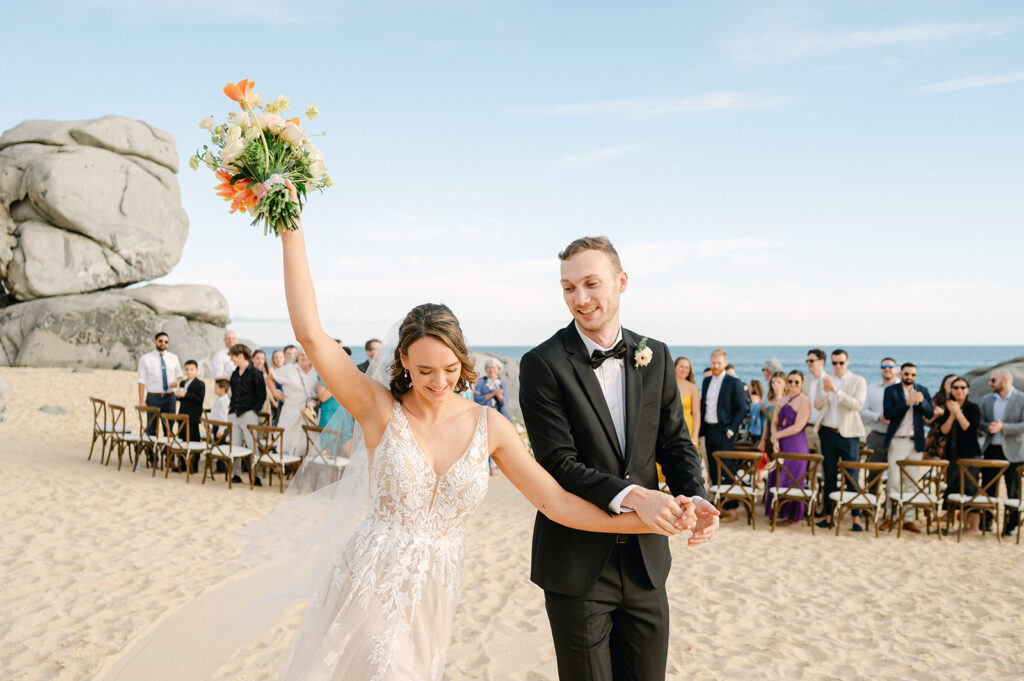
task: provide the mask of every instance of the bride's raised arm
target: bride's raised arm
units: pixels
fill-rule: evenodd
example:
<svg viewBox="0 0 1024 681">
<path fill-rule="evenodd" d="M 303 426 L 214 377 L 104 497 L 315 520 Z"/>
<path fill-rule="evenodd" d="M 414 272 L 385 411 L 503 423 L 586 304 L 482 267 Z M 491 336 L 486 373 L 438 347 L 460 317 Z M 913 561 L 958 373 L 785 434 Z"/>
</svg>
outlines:
<svg viewBox="0 0 1024 681">
<path fill-rule="evenodd" d="M 684 497 L 676 497 L 685 514 L 673 525 L 666 523 L 655 530 L 643 523 L 635 512 L 614 515 L 567 491 L 529 454 L 512 424 L 495 410 L 488 409 L 488 430 L 491 455 L 502 471 L 527 499 L 530 503 L 551 520 L 565 526 L 584 531 L 621 534 L 636 534 L 655 533 L 669 536 L 687 529 L 693 529 L 696 523 L 694 504 Z"/>
<path fill-rule="evenodd" d="M 383 431 L 392 405 L 390 393 L 387 388 L 361 372 L 342 347 L 324 331 L 320 319 L 304 241 L 302 225 L 298 219 L 298 229 L 293 231 L 283 230 L 280 235 L 283 251 L 284 284 L 289 315 L 296 341 L 302 345 L 328 390 L 362 427 L 368 444 L 376 443 Z"/>
</svg>

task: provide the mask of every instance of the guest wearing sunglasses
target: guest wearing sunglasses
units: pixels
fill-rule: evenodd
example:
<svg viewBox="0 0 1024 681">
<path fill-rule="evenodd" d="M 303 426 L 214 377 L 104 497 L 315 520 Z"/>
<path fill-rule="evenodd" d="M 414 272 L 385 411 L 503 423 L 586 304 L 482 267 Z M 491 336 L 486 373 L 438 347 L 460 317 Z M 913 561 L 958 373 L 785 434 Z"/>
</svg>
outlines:
<svg viewBox="0 0 1024 681">
<path fill-rule="evenodd" d="M 811 411 L 809 423 L 805 433 L 807 439 L 810 452 L 820 452 L 821 448 L 818 430 L 821 419 L 821 411 L 815 407 L 815 401 L 819 393 L 824 375 L 826 355 L 823 350 L 816 348 L 808 351 L 806 361 L 808 375 L 804 385 L 803 391 L 810 401 Z"/>
<path fill-rule="evenodd" d="M 832 373 L 822 377 L 820 390 L 812 403 L 821 413 L 819 432 L 823 462 L 826 517 L 818 523 L 818 527 L 833 527 L 834 503 L 829 496 L 838 489 L 839 460 L 857 461 L 860 439 L 866 432 L 860 414 L 866 399 L 867 388 L 865 379 L 849 370 L 849 355 L 844 349 L 836 349 L 831 354 Z M 863 531 L 859 510 L 854 509 L 852 531 Z M 847 482 L 847 488 L 852 490 L 852 483 Z"/>
<path fill-rule="evenodd" d="M 993 371 L 989 380 L 989 386 L 993 392 L 985 396 L 980 405 L 981 413 L 980 428 L 985 437 L 983 455 L 985 459 L 1006 460 L 1011 463 L 1004 476 L 1008 497 L 1019 498 L 1019 468 L 1024 465 L 1024 394 L 1014 388 L 1012 375 L 1008 369 L 1000 368 Z M 1015 536 L 1019 518 L 1018 510 L 1010 510 L 1004 530 L 1004 536 Z"/>
<path fill-rule="evenodd" d="M 868 431 L 866 438 L 866 446 L 874 452 L 870 460 L 881 462 L 887 461 L 884 443 L 889 422 L 883 412 L 883 396 L 885 389 L 899 381 L 898 365 L 894 359 L 888 357 L 881 360 L 880 365 L 881 379 L 868 386 L 865 404 L 860 413 L 863 422 Z"/>
<path fill-rule="evenodd" d="M 771 441 L 773 452 L 790 453 L 808 453 L 805 431 L 810 415 L 811 407 L 809 399 L 802 393 L 803 375 L 800 371 L 794 370 L 787 375 L 784 402 L 773 414 Z M 796 483 L 807 473 L 807 461 L 787 461 L 769 474 L 766 490 L 774 486 L 787 487 Z M 804 519 L 806 511 L 804 504 L 784 503 L 779 510 L 779 517 L 785 520 L 787 524 L 796 524 Z M 771 516 L 773 511 L 773 500 L 770 491 L 765 491 L 766 515 Z"/>
<path fill-rule="evenodd" d="M 902 460 L 921 460 L 925 451 L 924 419 L 933 417 L 934 407 L 927 388 L 916 383 L 917 367 L 910 362 L 902 364 L 900 372 L 900 383 L 887 387 L 884 394 L 884 415 L 889 421 L 885 442 L 889 467 L 886 487 L 887 497 L 894 501 L 900 490 L 900 480 L 901 474 L 898 462 Z M 903 523 L 903 529 L 916 533 L 921 532 L 913 521 L 914 510 L 908 507 L 905 518 L 891 520 Z M 878 529 L 889 529 L 890 520 Z M 924 471 L 917 470 L 918 475 Z"/>
<path fill-rule="evenodd" d="M 946 400 L 945 418 L 938 427 L 942 434 L 948 438 L 946 452 L 949 463 L 945 496 L 954 493 L 973 494 L 977 491 L 974 485 L 967 479 L 962 486 L 957 461 L 964 459 L 974 459 L 981 458 L 981 451 L 978 439 L 978 429 L 981 417 L 981 412 L 979 406 L 968 400 L 970 389 L 966 379 L 955 377 L 950 388 L 950 394 Z M 977 534 L 979 529 L 979 514 L 971 514 L 969 518 L 961 520 L 966 528 L 964 534 L 969 535 Z M 978 469 L 973 469 L 973 474 L 977 477 Z"/>
</svg>

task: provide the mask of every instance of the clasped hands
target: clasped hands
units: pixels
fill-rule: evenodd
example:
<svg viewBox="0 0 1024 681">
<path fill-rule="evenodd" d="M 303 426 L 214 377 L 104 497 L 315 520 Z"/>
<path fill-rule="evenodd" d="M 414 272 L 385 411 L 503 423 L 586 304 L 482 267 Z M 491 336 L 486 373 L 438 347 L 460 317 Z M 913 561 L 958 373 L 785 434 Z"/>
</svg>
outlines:
<svg viewBox="0 0 1024 681">
<path fill-rule="evenodd" d="M 688 497 L 684 495 L 673 497 L 660 491 L 635 486 L 623 499 L 622 506 L 636 512 L 643 523 L 655 533 L 665 536 L 672 536 L 687 530 L 692 531 L 688 541 L 690 546 L 706 543 L 719 527 L 719 511 L 708 501 L 700 497 Z"/>
</svg>

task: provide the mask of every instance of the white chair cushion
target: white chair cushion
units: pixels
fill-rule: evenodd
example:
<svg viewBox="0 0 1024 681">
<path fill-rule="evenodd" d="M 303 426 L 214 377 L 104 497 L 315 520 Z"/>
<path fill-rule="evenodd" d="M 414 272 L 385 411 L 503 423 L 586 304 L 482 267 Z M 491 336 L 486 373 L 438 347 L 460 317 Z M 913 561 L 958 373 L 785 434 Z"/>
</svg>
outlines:
<svg viewBox="0 0 1024 681">
<path fill-rule="evenodd" d="M 131 427 L 118 427 L 108 426 L 106 427 L 98 426 L 94 429 L 96 430 L 109 433 L 131 433 Z"/>
<path fill-rule="evenodd" d="M 920 492 L 905 492 L 896 494 L 893 498 L 905 504 L 909 503 L 928 504 L 935 505 L 938 501 L 934 494 L 928 494 Z"/>
<path fill-rule="evenodd" d="M 877 505 L 878 501 L 875 495 L 871 494 L 860 494 L 846 490 L 831 493 L 828 498 L 841 504 L 853 502 L 873 506 Z"/>
<path fill-rule="evenodd" d="M 117 436 L 117 439 L 127 443 L 132 442 L 137 442 L 141 441 L 140 435 L 130 434 L 121 434 Z"/>
<path fill-rule="evenodd" d="M 809 499 L 812 497 L 812 493 L 809 489 L 793 488 L 770 487 L 768 491 L 774 496 L 784 496 L 787 498 L 802 498 Z"/>
<path fill-rule="evenodd" d="M 1024 502 L 1020 499 L 1014 499 L 1004 499 L 1002 502 L 1003 506 L 1020 509 L 1024 508 Z"/>
<path fill-rule="evenodd" d="M 948 498 L 951 503 L 984 503 L 988 504 L 996 501 L 995 497 L 988 497 L 984 495 L 967 495 L 959 493 L 951 493 Z"/>
<path fill-rule="evenodd" d="M 713 485 L 708 488 L 708 491 L 713 494 L 746 494 L 750 496 L 755 496 L 755 489 L 749 486 L 731 485 L 722 484 L 724 485 Z"/>
<path fill-rule="evenodd" d="M 290 465 L 296 463 L 301 462 L 301 457 L 288 455 L 281 456 L 277 455 L 268 455 L 264 454 L 259 457 L 258 463 L 271 463 L 275 465 L 283 464 L 286 465 Z"/>
</svg>

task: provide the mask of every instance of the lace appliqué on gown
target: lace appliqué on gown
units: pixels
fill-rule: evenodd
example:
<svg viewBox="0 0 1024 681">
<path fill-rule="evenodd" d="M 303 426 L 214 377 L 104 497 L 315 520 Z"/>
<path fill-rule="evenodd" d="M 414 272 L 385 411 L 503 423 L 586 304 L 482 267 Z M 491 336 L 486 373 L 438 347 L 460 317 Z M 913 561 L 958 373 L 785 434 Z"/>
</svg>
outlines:
<svg viewBox="0 0 1024 681">
<path fill-rule="evenodd" d="M 290 681 L 440 679 L 443 671 L 454 613 L 461 587 L 465 523 L 486 495 L 488 478 L 486 408 L 482 408 L 473 437 L 464 454 L 438 477 L 417 442 L 398 401 L 376 451 L 370 478 L 370 513 L 334 561 L 331 575 L 312 598 L 306 617 L 334 613 L 327 631 L 307 641 L 300 641 L 284 679 Z"/>
</svg>

